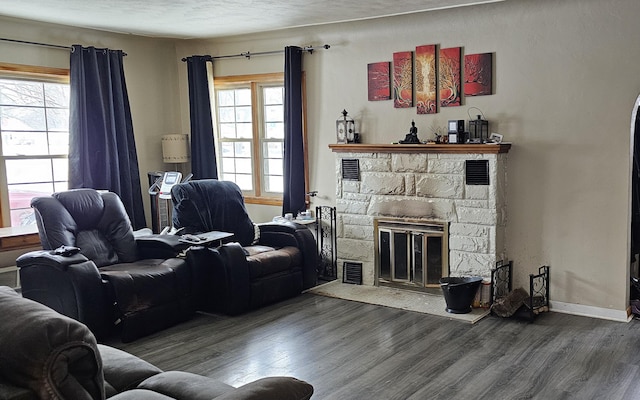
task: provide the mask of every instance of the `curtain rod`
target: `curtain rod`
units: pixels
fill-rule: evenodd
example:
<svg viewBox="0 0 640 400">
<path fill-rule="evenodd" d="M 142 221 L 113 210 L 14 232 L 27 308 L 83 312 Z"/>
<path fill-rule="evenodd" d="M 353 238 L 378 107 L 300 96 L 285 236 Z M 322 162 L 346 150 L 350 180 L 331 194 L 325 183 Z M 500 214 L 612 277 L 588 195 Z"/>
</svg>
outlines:
<svg viewBox="0 0 640 400">
<path fill-rule="evenodd" d="M 204 56 L 208 57 L 207 61 L 212 61 L 216 59 L 237 58 L 244 57 L 249 59 L 253 56 L 267 55 L 284 53 L 284 50 L 274 50 L 272 51 L 268 51 L 252 53 L 250 52 L 243 53 L 231 55 L 215 56 Z M 302 51 L 312 54 L 314 50 L 323 49 L 329 49 L 331 45 L 325 44 L 324 45 L 315 47 L 311 46 L 302 47 Z M 184 62 L 188 61 L 187 58 L 180 59 Z"/>
<path fill-rule="evenodd" d="M 4 38 L 0 38 L 0 41 L 12 42 L 15 43 L 33 45 L 44 47 L 55 48 L 60 49 L 64 49 L 69 51 L 73 51 L 73 47 L 71 46 L 67 46 L 51 44 L 36 42 L 27 41 L 12 39 Z M 123 56 L 126 56 L 127 54 L 123 52 Z"/>
</svg>

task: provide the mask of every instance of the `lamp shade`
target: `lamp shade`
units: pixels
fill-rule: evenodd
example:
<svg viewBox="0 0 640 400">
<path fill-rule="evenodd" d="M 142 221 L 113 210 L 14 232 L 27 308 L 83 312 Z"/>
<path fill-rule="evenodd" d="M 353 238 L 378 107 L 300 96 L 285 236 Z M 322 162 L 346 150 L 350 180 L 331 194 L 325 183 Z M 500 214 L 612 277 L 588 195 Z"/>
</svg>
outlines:
<svg viewBox="0 0 640 400">
<path fill-rule="evenodd" d="M 188 135 L 184 134 L 170 134 L 162 136 L 162 148 L 163 162 L 168 163 L 184 163 L 189 161 L 188 148 Z"/>
</svg>

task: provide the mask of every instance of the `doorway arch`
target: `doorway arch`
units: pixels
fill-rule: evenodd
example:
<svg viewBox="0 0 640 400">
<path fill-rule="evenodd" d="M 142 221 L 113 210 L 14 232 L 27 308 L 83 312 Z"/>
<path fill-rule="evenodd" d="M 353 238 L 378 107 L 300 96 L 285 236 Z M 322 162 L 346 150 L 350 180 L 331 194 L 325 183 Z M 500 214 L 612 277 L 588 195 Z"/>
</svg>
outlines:
<svg viewBox="0 0 640 400">
<path fill-rule="evenodd" d="M 631 173 L 630 207 L 631 211 L 631 220 L 629 224 L 630 235 L 629 248 L 629 266 L 627 278 L 627 282 L 631 282 L 632 278 L 640 278 L 640 94 L 636 100 L 633 107 L 630 127 Z M 631 300 L 632 293 L 628 293 L 628 298 Z"/>
</svg>

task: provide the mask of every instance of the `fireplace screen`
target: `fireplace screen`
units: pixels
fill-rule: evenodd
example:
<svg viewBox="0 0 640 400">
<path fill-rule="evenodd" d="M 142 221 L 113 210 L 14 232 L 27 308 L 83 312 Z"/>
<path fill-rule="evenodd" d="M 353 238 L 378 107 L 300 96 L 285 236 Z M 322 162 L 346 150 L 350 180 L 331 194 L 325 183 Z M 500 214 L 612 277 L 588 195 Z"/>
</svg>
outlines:
<svg viewBox="0 0 640 400">
<path fill-rule="evenodd" d="M 375 224 L 376 236 L 376 284 L 383 285 L 400 286 L 417 289 L 438 286 L 440 278 L 448 275 L 448 223 L 377 219 Z"/>
</svg>

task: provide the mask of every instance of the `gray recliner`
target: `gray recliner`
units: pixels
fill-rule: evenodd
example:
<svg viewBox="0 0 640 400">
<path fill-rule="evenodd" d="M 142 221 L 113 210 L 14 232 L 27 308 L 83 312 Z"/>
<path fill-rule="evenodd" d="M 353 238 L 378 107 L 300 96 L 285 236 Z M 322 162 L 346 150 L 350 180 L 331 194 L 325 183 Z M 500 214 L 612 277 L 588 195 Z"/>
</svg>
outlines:
<svg viewBox="0 0 640 400">
<path fill-rule="evenodd" d="M 109 346 L 97 344 L 95 337 L 84 325 L 75 320 L 62 315 L 41 304 L 22 297 L 9 287 L 0 287 L 0 313 L 2 320 L 0 327 L 0 399 L 5 400 L 120 400 L 203 400 L 307 400 L 313 395 L 313 388 L 310 384 L 291 377 L 267 377 L 236 388 L 214 379 L 182 371 L 165 371 L 131 354 Z"/>
</svg>

